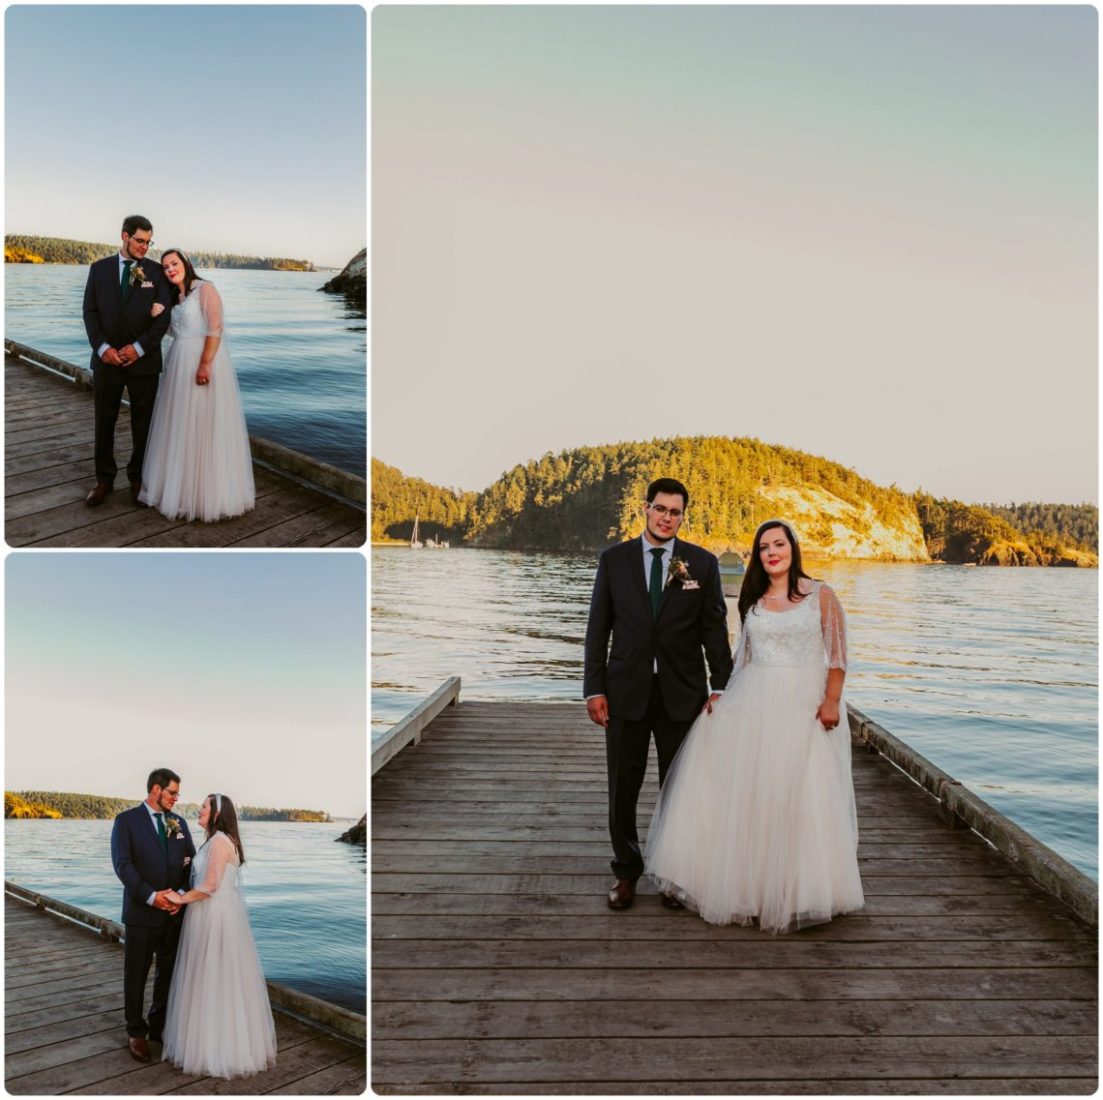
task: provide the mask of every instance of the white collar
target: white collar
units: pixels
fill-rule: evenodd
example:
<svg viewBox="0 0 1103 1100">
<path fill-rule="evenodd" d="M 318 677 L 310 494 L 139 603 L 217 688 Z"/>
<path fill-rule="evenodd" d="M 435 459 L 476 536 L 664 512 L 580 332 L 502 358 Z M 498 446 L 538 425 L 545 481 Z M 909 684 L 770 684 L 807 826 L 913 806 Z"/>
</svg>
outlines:
<svg viewBox="0 0 1103 1100">
<path fill-rule="evenodd" d="M 649 554 L 651 550 L 656 549 L 662 550 L 663 554 L 672 554 L 676 537 L 672 538 L 662 546 L 656 546 L 649 542 L 645 533 L 641 533 L 640 539 L 645 554 Z"/>
</svg>

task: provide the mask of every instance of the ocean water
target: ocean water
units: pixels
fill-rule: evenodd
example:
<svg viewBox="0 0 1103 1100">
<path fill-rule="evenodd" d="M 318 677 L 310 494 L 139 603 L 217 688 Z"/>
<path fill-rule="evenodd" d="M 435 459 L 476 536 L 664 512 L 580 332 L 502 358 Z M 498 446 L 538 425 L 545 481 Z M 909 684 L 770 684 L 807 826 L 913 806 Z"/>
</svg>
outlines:
<svg viewBox="0 0 1103 1100">
<path fill-rule="evenodd" d="M 851 663 L 847 681 L 848 700 L 1093 877 L 1097 876 L 1098 572 L 1094 570 L 989 568 L 848 562 L 816 564 L 808 571 L 834 585 L 849 616 Z M 462 699 L 578 700 L 581 710 L 582 646 L 597 555 L 512 552 L 457 548 L 444 552 L 380 546 L 372 549 L 372 726 L 377 737 L 451 675 L 462 676 Z M 728 619 L 738 622 L 732 600 Z"/>
<path fill-rule="evenodd" d="M 342 296 L 318 292 L 334 272 L 287 272 L 217 269 L 199 272 L 210 279 L 223 297 L 226 317 L 225 337 L 239 378 L 249 431 L 363 477 L 366 469 L 366 321 L 364 315 L 347 306 Z M 81 366 L 87 366 L 91 352 L 82 322 L 82 303 L 88 268 L 83 265 L 4 264 L 5 337 Z"/>
<path fill-rule="evenodd" d="M 241 833 L 246 860 L 241 878 L 265 977 L 304 992 L 364 1013 L 366 1002 L 366 861 L 364 848 L 334 841 L 353 823 L 242 822 Z M 113 920 L 121 921 L 122 887 L 113 870 L 110 855 L 111 820 L 7 820 L 4 824 L 5 879 Z M 195 820 L 188 821 L 194 839 L 202 835 Z"/>
</svg>

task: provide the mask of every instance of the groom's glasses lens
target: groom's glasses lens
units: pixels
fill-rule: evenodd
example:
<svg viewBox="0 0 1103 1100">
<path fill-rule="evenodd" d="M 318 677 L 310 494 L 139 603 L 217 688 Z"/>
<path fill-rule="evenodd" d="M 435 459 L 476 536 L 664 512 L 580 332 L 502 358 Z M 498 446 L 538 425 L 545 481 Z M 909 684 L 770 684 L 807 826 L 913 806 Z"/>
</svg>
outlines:
<svg viewBox="0 0 1103 1100">
<path fill-rule="evenodd" d="M 148 248 L 153 244 L 153 239 L 143 239 L 131 236 L 129 239 L 132 244 Z"/>
<path fill-rule="evenodd" d="M 659 504 L 650 504 L 650 509 L 658 515 L 663 516 L 669 515 L 672 519 L 676 520 L 682 517 L 684 513 L 679 509 L 671 509 Z"/>
</svg>

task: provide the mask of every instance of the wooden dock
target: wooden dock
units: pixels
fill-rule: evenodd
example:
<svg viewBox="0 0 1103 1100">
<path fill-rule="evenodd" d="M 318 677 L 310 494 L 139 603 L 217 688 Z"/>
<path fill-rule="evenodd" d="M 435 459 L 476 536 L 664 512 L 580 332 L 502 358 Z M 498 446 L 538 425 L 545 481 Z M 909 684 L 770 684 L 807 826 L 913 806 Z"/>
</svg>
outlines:
<svg viewBox="0 0 1103 1100">
<path fill-rule="evenodd" d="M 9 1094 L 64 1094 L 154 1095 L 168 1092 L 204 1095 L 257 1095 L 269 1093 L 299 1095 L 359 1095 L 367 1087 L 364 1046 L 326 1031 L 310 1021 L 281 1012 L 273 997 L 278 1045 L 276 1067 L 260 1074 L 230 1080 L 185 1074 L 164 1062 L 138 1063 L 129 1055 L 123 1016 L 123 947 L 100 937 L 95 932 L 5 894 L 5 1085 Z"/>
<path fill-rule="evenodd" d="M 116 430 L 116 458 L 120 471 L 115 490 L 99 508 L 88 508 L 83 500 L 95 483 L 93 471 L 94 421 L 89 371 L 6 340 L 5 371 L 5 538 L 10 547 L 23 547 L 360 547 L 366 540 L 365 481 L 261 439 L 251 437 L 257 497 L 256 507 L 245 515 L 213 523 L 174 521 L 131 502 L 124 468 L 130 452 L 129 409 L 124 403 Z"/>
<path fill-rule="evenodd" d="M 772 936 L 744 926 L 713 927 L 686 911 L 666 912 L 651 889 L 623 914 L 609 911 L 604 898 L 609 884 L 604 734 L 587 720 L 583 704 L 461 703 L 449 707 L 374 776 L 372 798 L 372 1088 L 381 1094 L 1091 1094 L 1097 1087 L 1097 930 L 1047 893 L 974 832 L 945 822 L 945 807 L 880 754 L 856 747 L 853 768 L 860 824 L 860 864 L 867 900 L 864 912 L 786 936 Z M 641 828 L 649 821 L 658 784 L 653 763 L 640 803 Z"/>
</svg>

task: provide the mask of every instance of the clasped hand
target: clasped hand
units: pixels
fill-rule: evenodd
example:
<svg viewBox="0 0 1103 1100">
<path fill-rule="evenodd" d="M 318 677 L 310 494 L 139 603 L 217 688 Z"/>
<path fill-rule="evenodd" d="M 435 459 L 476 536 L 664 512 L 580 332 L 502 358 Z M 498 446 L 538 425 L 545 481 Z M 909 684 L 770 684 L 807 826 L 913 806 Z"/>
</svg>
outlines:
<svg viewBox="0 0 1103 1100">
<path fill-rule="evenodd" d="M 171 889 L 166 889 L 157 892 L 154 899 L 153 907 L 167 911 L 174 916 L 178 912 L 181 906 L 180 895 Z"/>
<path fill-rule="evenodd" d="M 120 349 L 108 348 L 102 356 L 103 362 L 109 365 L 126 367 L 137 361 L 138 355 L 132 343 Z"/>
</svg>

